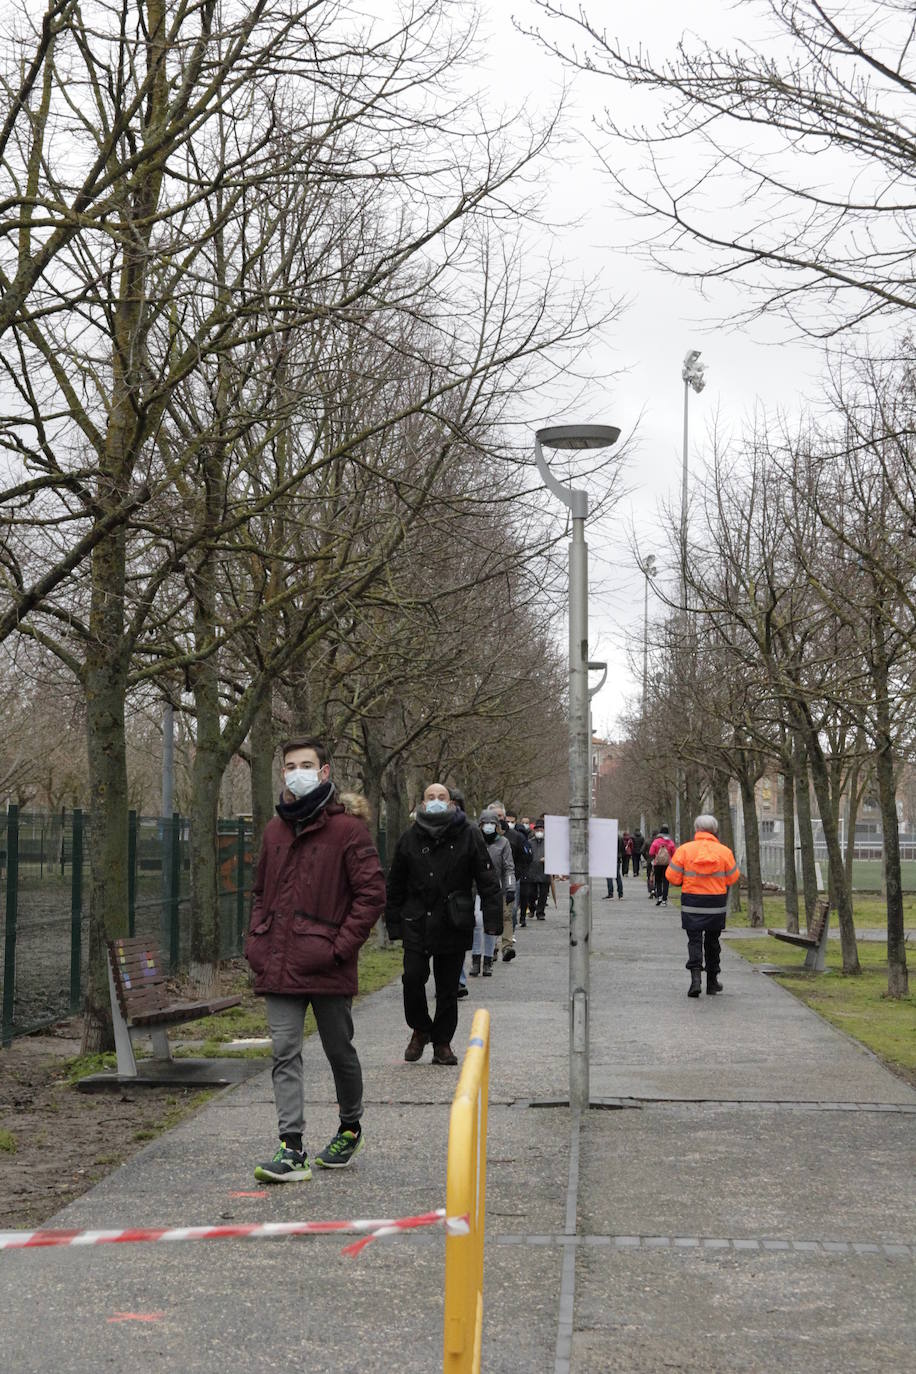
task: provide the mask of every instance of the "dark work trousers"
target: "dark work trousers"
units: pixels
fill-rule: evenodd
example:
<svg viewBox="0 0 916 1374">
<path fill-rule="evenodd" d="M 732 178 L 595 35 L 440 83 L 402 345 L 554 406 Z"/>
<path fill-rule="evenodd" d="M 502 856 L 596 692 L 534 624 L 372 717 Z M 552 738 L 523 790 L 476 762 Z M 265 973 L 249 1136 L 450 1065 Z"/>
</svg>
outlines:
<svg viewBox="0 0 916 1374">
<path fill-rule="evenodd" d="M 622 872 L 624 876 L 628 875 L 631 856 L 625 853 L 622 857 Z"/>
<path fill-rule="evenodd" d="M 688 944 L 688 958 L 686 966 L 688 970 L 701 970 L 704 965 L 704 943 L 705 945 L 705 967 L 708 977 L 716 978 L 720 969 L 720 935 L 725 925 L 725 920 L 711 928 L 687 932 Z"/>
<path fill-rule="evenodd" d="M 618 859 L 616 878 L 618 900 L 623 898 L 623 886 L 621 874 L 621 863 Z M 614 896 L 614 879 L 607 877 L 607 894 L 610 899 Z"/>
<path fill-rule="evenodd" d="M 450 1044 L 457 1026 L 459 977 L 464 961 L 465 951 L 428 954 L 420 950 L 404 949 L 404 969 L 402 978 L 405 1018 L 410 1028 L 428 1036 L 434 1046 Z M 431 1019 L 427 1003 L 426 986 L 430 970 L 430 958 L 435 982 L 435 1015 Z"/>
<path fill-rule="evenodd" d="M 669 855 L 664 863 L 655 865 L 654 872 L 654 883 L 656 900 L 667 900 L 669 889 L 669 882 L 665 876 L 666 871 L 670 857 Z"/>
<path fill-rule="evenodd" d="M 521 885 L 520 919 L 527 920 L 528 914 L 541 920 L 545 919 L 547 898 L 549 891 L 549 880 L 526 880 Z"/>
<path fill-rule="evenodd" d="M 288 1131 L 302 1135 L 304 1128 L 304 1090 L 302 1052 L 305 1015 L 308 1007 L 312 1006 L 322 1047 L 332 1070 L 341 1118 L 347 1122 L 360 1120 L 363 1110 L 363 1083 L 360 1063 L 353 1041 L 354 1029 L 349 996 L 323 994 L 307 996 L 268 994 L 265 999 L 268 1023 L 272 1040 L 272 1077 L 281 1140 Z"/>
<path fill-rule="evenodd" d="M 633 871 L 634 878 L 639 876 L 641 854 L 634 853 L 632 857 Z"/>
</svg>

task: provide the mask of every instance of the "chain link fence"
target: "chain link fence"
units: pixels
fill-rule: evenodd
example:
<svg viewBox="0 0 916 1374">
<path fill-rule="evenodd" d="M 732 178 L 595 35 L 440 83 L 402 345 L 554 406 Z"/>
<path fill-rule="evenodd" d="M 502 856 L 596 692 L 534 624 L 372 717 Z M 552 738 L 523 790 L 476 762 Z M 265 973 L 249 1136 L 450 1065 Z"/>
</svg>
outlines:
<svg viewBox="0 0 916 1374">
<path fill-rule="evenodd" d="M 87 841 L 91 818 L 78 809 L 56 813 L 22 812 L 13 805 L 0 818 L 0 1022 L 3 1045 L 79 1010 L 87 965 L 89 865 Z M 128 934 L 143 936 L 158 943 L 171 973 L 187 967 L 189 956 L 189 821 L 175 813 L 171 818 L 141 817 L 130 811 L 128 831 Z M 250 819 L 220 821 L 218 840 L 218 894 L 221 958 L 241 953 L 252 877 L 252 829 Z"/>
</svg>

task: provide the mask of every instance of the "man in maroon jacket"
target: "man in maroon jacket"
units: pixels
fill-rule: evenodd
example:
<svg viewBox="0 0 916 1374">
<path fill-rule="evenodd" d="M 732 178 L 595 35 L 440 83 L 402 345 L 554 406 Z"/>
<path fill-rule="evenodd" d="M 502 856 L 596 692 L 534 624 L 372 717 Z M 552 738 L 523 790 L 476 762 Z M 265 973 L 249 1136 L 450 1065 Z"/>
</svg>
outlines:
<svg viewBox="0 0 916 1374">
<path fill-rule="evenodd" d="M 311 1004 L 322 1046 L 333 1073 L 340 1114 L 339 1131 L 314 1161 L 319 1167 L 345 1168 L 362 1146 L 362 1069 L 353 1043 L 352 998 L 358 989 L 358 952 L 385 906 L 385 883 L 379 859 L 363 821 L 345 812 L 331 780 L 328 751 L 320 740 L 301 736 L 283 745 L 283 789 L 275 816 L 265 827 L 253 891 L 254 898 L 245 954 L 255 976 L 254 991 L 264 994 L 273 1050 L 272 1074 L 281 1143 L 272 1160 L 256 1167 L 254 1176 L 261 1182 L 307 1181 L 312 1175 L 304 1143 L 304 1096 L 302 1048 L 305 1013 Z"/>
</svg>

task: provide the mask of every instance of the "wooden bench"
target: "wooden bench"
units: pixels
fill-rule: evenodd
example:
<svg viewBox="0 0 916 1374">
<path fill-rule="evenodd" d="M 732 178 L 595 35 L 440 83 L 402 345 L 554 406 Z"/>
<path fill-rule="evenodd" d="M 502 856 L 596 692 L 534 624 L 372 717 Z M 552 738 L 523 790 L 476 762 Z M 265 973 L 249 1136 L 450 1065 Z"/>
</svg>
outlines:
<svg viewBox="0 0 916 1374">
<path fill-rule="evenodd" d="M 801 947 L 807 951 L 804 966 L 808 970 L 818 972 L 824 971 L 826 964 L 826 952 L 829 926 L 830 904 L 828 899 L 820 899 L 817 903 L 815 914 L 807 933 L 803 934 L 768 928 L 768 935 L 778 940 Z"/>
<path fill-rule="evenodd" d="M 108 967 L 110 996 L 119 1078 L 138 1078 L 138 1072 L 133 1046 L 135 1036 L 149 1036 L 152 1041 L 154 1060 L 171 1061 L 171 1054 L 166 1028 L 225 1010 L 241 1003 L 241 997 L 237 996 L 194 1002 L 169 1002 L 158 946 L 154 942 L 138 938 L 116 938 L 108 943 Z"/>
</svg>

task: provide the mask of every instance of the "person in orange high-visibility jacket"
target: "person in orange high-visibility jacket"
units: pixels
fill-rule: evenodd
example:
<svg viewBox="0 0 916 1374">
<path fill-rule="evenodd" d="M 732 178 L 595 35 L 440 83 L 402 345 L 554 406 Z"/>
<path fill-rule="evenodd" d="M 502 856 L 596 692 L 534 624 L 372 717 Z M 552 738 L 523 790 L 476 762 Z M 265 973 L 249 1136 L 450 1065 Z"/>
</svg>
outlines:
<svg viewBox="0 0 916 1374">
<path fill-rule="evenodd" d="M 718 822 L 714 816 L 705 814 L 696 817 L 694 839 L 677 847 L 664 874 L 670 884 L 681 887 L 681 922 L 688 938 L 688 958 L 686 966 L 692 976 L 688 997 L 698 997 L 702 991 L 701 976 L 705 943 L 705 964 L 707 975 L 707 995 L 723 991 L 718 978 L 720 966 L 720 935 L 726 924 L 728 889 L 739 881 L 740 873 L 732 851 L 718 841 Z"/>
</svg>

